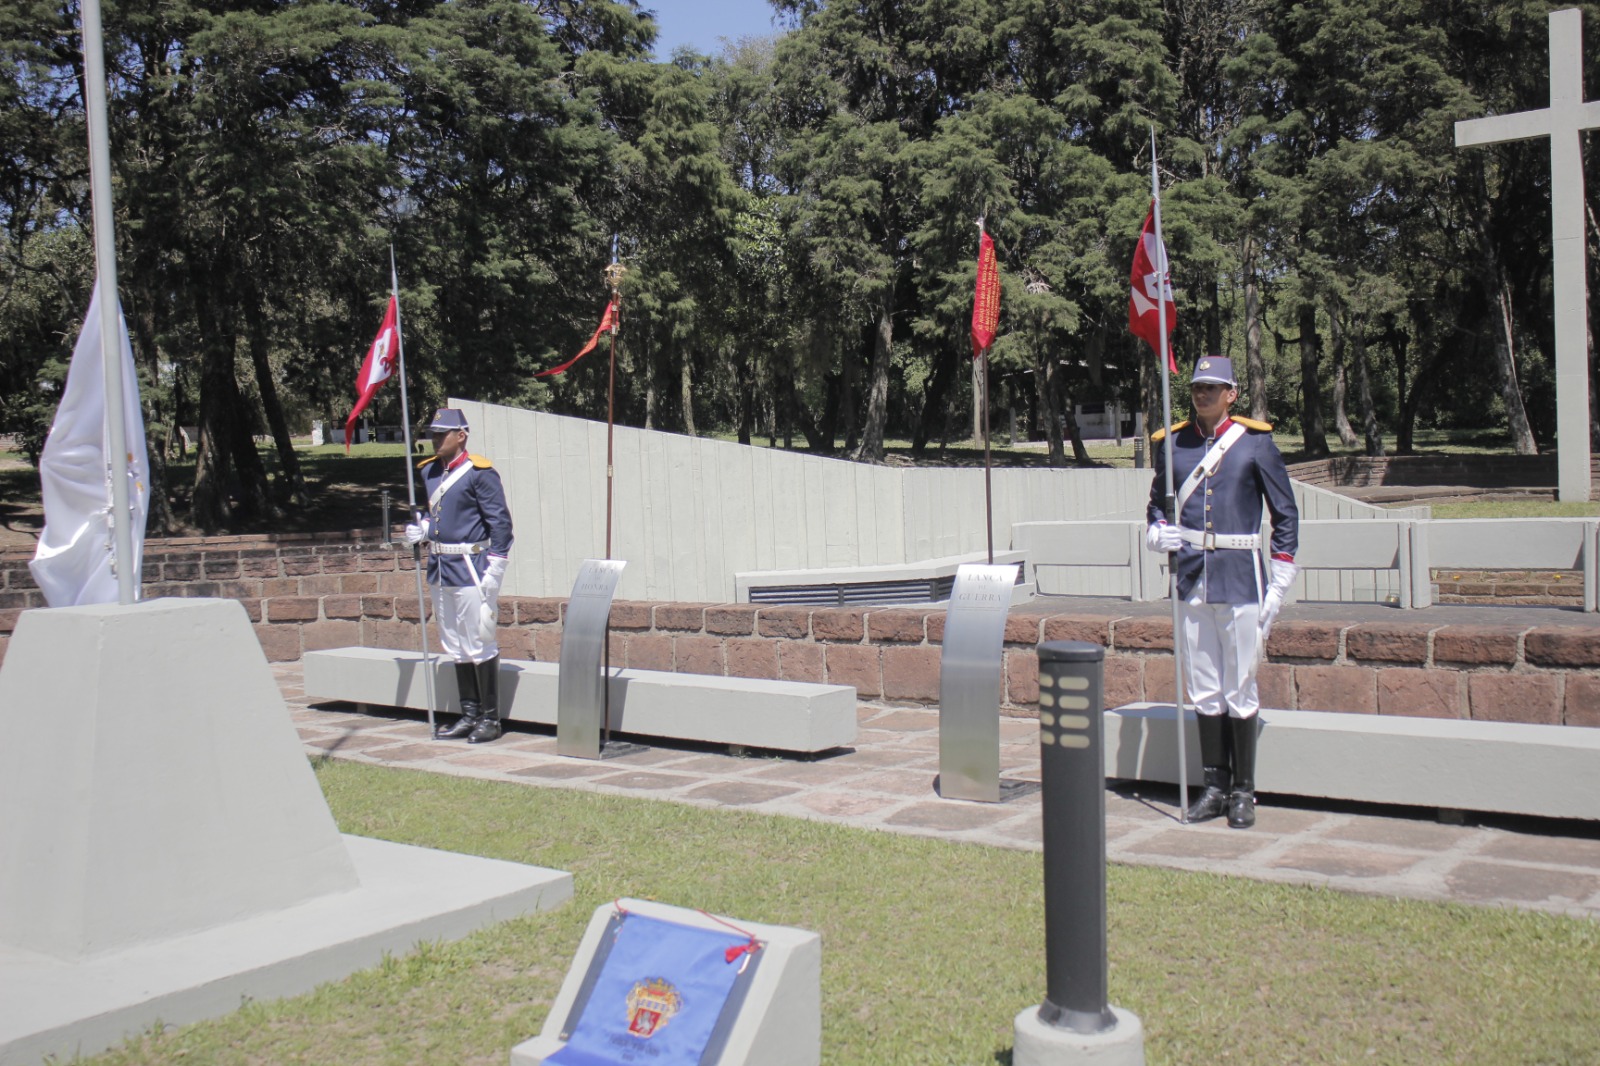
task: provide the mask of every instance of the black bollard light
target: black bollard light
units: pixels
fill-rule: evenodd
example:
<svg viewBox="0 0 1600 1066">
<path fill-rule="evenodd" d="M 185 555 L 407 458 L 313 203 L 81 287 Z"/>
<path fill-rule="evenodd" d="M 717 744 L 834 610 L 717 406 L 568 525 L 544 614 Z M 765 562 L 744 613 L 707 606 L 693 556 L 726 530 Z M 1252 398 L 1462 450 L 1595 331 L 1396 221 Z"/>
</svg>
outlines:
<svg viewBox="0 0 1600 1066">
<path fill-rule="evenodd" d="M 1108 1001 L 1104 747 L 1102 707 L 1104 647 L 1087 642 L 1067 641 L 1039 644 L 1039 701 L 1047 982 L 1047 994 L 1037 1013 L 1044 1024 L 1082 1034 L 1102 1033 L 1118 1024 Z"/>
</svg>

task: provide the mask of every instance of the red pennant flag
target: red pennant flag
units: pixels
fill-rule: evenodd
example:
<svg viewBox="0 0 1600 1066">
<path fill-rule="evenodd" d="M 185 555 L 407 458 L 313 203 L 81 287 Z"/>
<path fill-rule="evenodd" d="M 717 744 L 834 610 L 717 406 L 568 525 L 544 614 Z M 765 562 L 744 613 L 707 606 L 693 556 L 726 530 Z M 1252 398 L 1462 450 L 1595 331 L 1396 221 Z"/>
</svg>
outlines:
<svg viewBox="0 0 1600 1066">
<path fill-rule="evenodd" d="M 368 405 L 378 389 L 394 372 L 397 364 L 399 338 L 397 328 L 398 305 L 396 297 L 391 295 L 383 322 L 363 362 L 356 385 L 358 400 L 347 421 L 345 439 L 348 454 L 356 420 Z"/>
<path fill-rule="evenodd" d="M 987 232 L 982 232 L 980 238 L 980 250 L 977 271 L 974 305 L 971 322 L 971 332 L 974 358 L 978 358 L 994 341 L 996 332 L 1000 297 L 1000 288 L 994 244 Z"/>
<path fill-rule="evenodd" d="M 1165 315 L 1166 332 L 1170 335 L 1176 323 L 1176 307 L 1170 280 L 1169 265 L 1164 247 L 1154 231 L 1154 210 L 1153 205 L 1144 222 L 1132 264 L 1129 321 L 1131 331 L 1159 353 L 1161 348 L 1159 300 L 1166 304 Z M 1169 371 L 1176 375 L 1177 367 L 1169 345 L 1168 354 Z"/>
<path fill-rule="evenodd" d="M 546 377 L 563 373 L 595 348 L 602 334 L 615 327 L 617 307 L 615 298 L 606 305 L 600 324 L 585 346 L 570 360 L 556 367 L 537 373 L 535 377 Z"/>
</svg>

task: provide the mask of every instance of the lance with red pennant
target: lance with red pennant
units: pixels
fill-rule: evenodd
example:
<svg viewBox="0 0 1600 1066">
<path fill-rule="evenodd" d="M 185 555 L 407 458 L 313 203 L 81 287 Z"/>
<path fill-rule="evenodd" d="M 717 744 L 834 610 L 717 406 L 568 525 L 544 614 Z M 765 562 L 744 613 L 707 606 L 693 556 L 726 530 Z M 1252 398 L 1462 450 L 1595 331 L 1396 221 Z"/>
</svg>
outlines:
<svg viewBox="0 0 1600 1066">
<path fill-rule="evenodd" d="M 596 348 L 602 334 L 614 330 L 617 323 L 620 308 L 619 299 L 614 292 L 612 300 L 605 307 L 599 325 L 587 343 L 569 360 L 557 366 L 537 373 L 535 377 L 550 377 L 563 373 Z"/>
<path fill-rule="evenodd" d="M 977 222 L 980 233 L 979 248 L 971 326 L 973 357 L 979 363 L 981 424 L 984 445 L 985 467 L 986 529 L 989 565 L 994 563 L 992 490 L 992 471 L 989 420 L 989 376 L 988 353 L 996 335 L 1000 298 L 1000 286 L 994 242 L 985 229 L 985 219 L 981 216 Z"/>
<path fill-rule="evenodd" d="M 1151 126 L 1151 203 L 1134 257 L 1131 276 L 1130 330 L 1152 347 L 1159 358 L 1165 477 L 1165 509 L 1170 521 L 1177 524 L 1174 481 L 1170 391 L 1172 375 L 1178 372 L 1170 347 L 1170 334 L 1176 323 L 1176 308 L 1171 285 L 1170 270 L 1161 230 L 1161 210 L 1155 132 Z M 1175 681 L 1175 718 L 1176 722 L 1180 821 L 1187 824 L 1186 693 L 1184 679 L 1184 657 L 1176 553 L 1169 553 L 1169 593 L 1172 615 Z"/>
</svg>

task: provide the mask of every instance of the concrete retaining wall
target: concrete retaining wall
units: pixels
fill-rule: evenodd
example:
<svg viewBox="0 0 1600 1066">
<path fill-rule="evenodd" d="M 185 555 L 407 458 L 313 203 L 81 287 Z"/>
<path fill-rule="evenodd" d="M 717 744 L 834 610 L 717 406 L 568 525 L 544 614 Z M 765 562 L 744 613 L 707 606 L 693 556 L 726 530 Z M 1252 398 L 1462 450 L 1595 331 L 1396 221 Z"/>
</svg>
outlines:
<svg viewBox="0 0 1600 1066">
<path fill-rule="evenodd" d="M 620 426 L 615 429 L 613 557 L 628 560 L 617 594 L 637 599 L 732 601 L 737 573 L 897 565 L 972 553 L 986 548 L 984 476 L 982 469 L 938 469 L 879 466 Z M 565 595 L 582 559 L 604 555 L 606 427 L 604 423 L 455 399 L 473 426 L 473 449 L 491 457 L 503 476 L 519 540 L 537 550 L 513 551 L 505 591 L 517 595 Z M 1011 548 L 1016 523 L 1121 518 L 1143 520 L 1153 471 L 1124 468 L 1082 469 L 994 469 L 992 473 L 995 548 Z M 1306 519 L 1427 517 L 1427 508 L 1386 510 L 1312 487 L 1295 486 L 1302 514 Z M 1108 595 L 1121 576 L 1079 572 L 1057 575 L 1063 594 Z M 1383 580 L 1363 573 L 1344 582 L 1368 590 Z"/>
<path fill-rule="evenodd" d="M 1407 621 L 1370 623 L 1284 621 L 1275 629 L 1261 677 L 1263 703 L 1278 708 L 1600 726 L 1600 626 L 1446 625 Z M 650 669 L 849 684 L 863 696 L 930 703 L 938 699 L 943 609 L 823 609 L 732 604 L 621 601 L 613 607 L 613 663 Z M 415 578 L 408 552 L 308 540 L 274 545 L 260 539 L 223 546 L 193 544 L 147 554 L 145 594 L 225 596 L 241 600 L 270 661 L 294 661 L 307 651 L 350 645 L 414 649 L 419 639 Z M 1004 713 L 1020 716 L 1036 714 L 1037 680 L 1034 647 L 1040 640 L 1080 639 L 1106 646 L 1106 704 L 1171 700 L 1173 684 L 1170 618 L 1067 611 L 1054 615 L 1012 614 L 1005 634 Z M 506 656 L 554 662 L 559 658 L 562 598 L 506 597 L 502 602 L 502 647 Z M 0 560 L 7 584 L 0 609 L 0 658 L 22 608 L 39 605 L 37 591 L 16 585 L 27 579 L 22 558 Z"/>
</svg>

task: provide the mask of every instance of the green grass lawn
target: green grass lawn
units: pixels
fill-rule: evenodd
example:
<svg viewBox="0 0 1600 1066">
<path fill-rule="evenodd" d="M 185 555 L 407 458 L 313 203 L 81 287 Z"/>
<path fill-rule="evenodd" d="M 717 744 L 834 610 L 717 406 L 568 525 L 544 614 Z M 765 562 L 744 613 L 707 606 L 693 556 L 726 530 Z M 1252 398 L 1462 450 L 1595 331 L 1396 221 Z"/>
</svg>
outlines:
<svg viewBox="0 0 1600 1066">
<path fill-rule="evenodd" d="M 1433 519 L 1584 517 L 1600 516 L 1600 502 L 1565 502 L 1529 499 L 1525 500 L 1488 500 L 1450 503 L 1429 503 Z"/>
<path fill-rule="evenodd" d="M 841 1066 L 1009 1065 L 1012 1018 L 1044 994 L 1040 855 L 781 818 L 325 761 L 318 775 L 343 831 L 571 870 L 577 898 L 556 912 L 507 922 L 453 944 L 432 946 L 292 1000 L 250 1004 L 232 1016 L 142 1038 L 88 1061 L 97 1064 L 165 1063 L 470 1064 L 502 1066 L 510 1047 L 538 1031 L 593 908 L 625 894 L 822 932 L 825 1063 Z M 1143 867 L 1113 866 L 1108 886 L 1111 1001 L 1142 1017 L 1149 1064 L 1474 1063 L 1596 1063 L 1600 993 L 1600 922 L 1551 915 L 1365 897 Z"/>
</svg>

